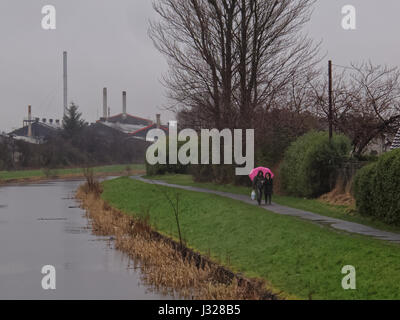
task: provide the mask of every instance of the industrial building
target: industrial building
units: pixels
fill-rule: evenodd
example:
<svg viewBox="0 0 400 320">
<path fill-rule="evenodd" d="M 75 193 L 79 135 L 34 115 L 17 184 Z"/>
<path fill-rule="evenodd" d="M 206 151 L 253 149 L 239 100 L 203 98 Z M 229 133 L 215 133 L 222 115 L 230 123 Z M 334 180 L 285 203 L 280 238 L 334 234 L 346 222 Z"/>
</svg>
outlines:
<svg viewBox="0 0 400 320">
<path fill-rule="evenodd" d="M 62 127 L 60 120 L 34 118 L 32 116 L 32 107 L 28 105 L 28 117 L 23 120 L 23 126 L 20 128 L 8 134 L 17 140 L 22 140 L 29 143 L 39 144 L 44 142 L 47 139 L 58 132 Z"/>
<path fill-rule="evenodd" d="M 103 126 L 122 132 L 126 134 L 130 137 L 145 140 L 148 132 L 153 129 L 159 129 L 163 130 L 168 135 L 168 127 L 161 124 L 161 117 L 158 113 L 156 117 L 156 122 L 129 114 L 127 111 L 127 93 L 124 91 L 122 94 L 122 113 L 112 116 L 110 114 L 110 108 L 108 107 L 108 103 L 107 88 L 103 88 L 103 116 L 97 123 L 98 125 Z"/>
<path fill-rule="evenodd" d="M 168 135 L 168 127 L 161 124 L 161 119 L 160 115 L 156 115 L 156 122 L 129 114 L 127 111 L 127 91 L 122 92 L 122 104 L 121 113 L 111 116 L 108 104 L 107 88 L 103 88 L 103 116 L 95 123 L 89 124 L 92 130 L 103 136 L 107 133 L 116 133 L 126 135 L 127 138 L 146 140 L 147 133 L 151 130 L 157 128 L 162 130 Z M 35 117 L 32 116 L 32 107 L 28 105 L 28 117 L 24 119 L 22 127 L 8 134 L 17 140 L 22 140 L 26 142 L 38 144 L 42 143 L 62 129 L 62 121 L 58 120 Z M 63 116 L 66 112 L 68 107 L 68 89 L 67 52 L 63 52 Z"/>
</svg>

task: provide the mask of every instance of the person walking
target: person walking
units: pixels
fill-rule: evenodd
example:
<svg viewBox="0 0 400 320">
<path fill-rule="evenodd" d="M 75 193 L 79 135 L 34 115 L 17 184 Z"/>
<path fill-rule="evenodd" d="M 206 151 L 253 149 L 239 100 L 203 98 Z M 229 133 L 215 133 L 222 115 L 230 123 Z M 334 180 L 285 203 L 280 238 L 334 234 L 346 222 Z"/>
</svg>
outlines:
<svg viewBox="0 0 400 320">
<path fill-rule="evenodd" d="M 266 204 L 272 205 L 273 184 L 273 179 L 270 173 L 267 173 L 265 177 L 263 186 L 264 188 L 265 200 Z"/>
<path fill-rule="evenodd" d="M 256 194 L 256 198 L 259 205 L 261 205 L 262 198 L 264 186 L 265 179 L 264 175 L 262 171 L 259 171 L 256 177 L 254 178 L 253 183 L 253 190 L 255 190 Z"/>
</svg>

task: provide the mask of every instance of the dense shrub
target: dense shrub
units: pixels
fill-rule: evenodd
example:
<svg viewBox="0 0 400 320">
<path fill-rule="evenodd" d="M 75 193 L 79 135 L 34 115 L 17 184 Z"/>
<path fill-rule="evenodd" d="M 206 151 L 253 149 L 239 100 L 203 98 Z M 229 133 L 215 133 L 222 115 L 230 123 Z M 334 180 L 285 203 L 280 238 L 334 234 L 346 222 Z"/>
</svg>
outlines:
<svg viewBox="0 0 400 320">
<path fill-rule="evenodd" d="M 371 216 L 390 224 L 396 225 L 400 225 L 400 150 L 395 150 L 381 156 L 379 160 L 359 170 L 355 178 L 354 189 L 354 193 L 357 203 L 357 208 L 361 214 Z"/>
<path fill-rule="evenodd" d="M 12 145 L 8 143 L 5 141 L 1 141 L 1 136 L 0 139 L 0 171 L 4 170 L 8 170 L 13 169 L 12 152 Z"/>
<path fill-rule="evenodd" d="M 50 169 L 65 167 L 76 166 L 118 164 L 144 163 L 145 153 L 150 143 L 142 140 L 130 138 L 125 134 L 101 125 L 93 125 L 82 129 L 82 134 L 73 139 L 67 137 L 61 132 L 50 137 L 42 144 L 33 144 L 18 140 L 13 141 L 13 146 L 10 142 L 5 152 L 1 152 L 4 148 L 0 142 L 0 170 L 1 169 L 46 168 L 52 168 Z M 15 150 L 14 162 L 13 164 L 11 150 Z"/>
<path fill-rule="evenodd" d="M 220 140 L 220 158 L 221 164 L 213 164 L 212 156 L 213 156 L 212 142 L 210 138 L 209 151 L 209 164 L 205 165 L 202 164 L 198 165 L 191 166 L 189 172 L 193 177 L 194 181 L 199 182 L 211 182 L 219 184 L 226 184 L 245 185 L 251 182 L 247 176 L 236 176 L 236 170 L 239 166 L 235 164 L 224 164 L 224 153 L 225 149 L 229 146 L 225 144 L 225 140 L 223 139 Z M 201 153 L 201 141 L 199 141 L 199 156 Z M 232 154 L 234 157 L 234 151 L 232 148 Z"/>
<path fill-rule="evenodd" d="M 196 182 L 211 182 L 219 184 L 226 184 L 245 185 L 250 182 L 248 176 L 236 176 L 236 165 L 211 165 L 199 165 L 191 167 L 190 172 Z"/>
<path fill-rule="evenodd" d="M 181 165 L 178 160 L 178 164 L 172 165 L 174 164 L 168 164 L 170 163 L 169 158 L 169 146 L 168 139 L 166 140 L 167 160 L 167 164 L 161 164 L 151 165 L 147 162 L 147 158 L 146 161 L 146 175 L 151 176 L 169 174 L 187 174 L 189 171 L 190 165 Z M 179 142 L 178 145 L 178 150 L 184 143 L 185 142 Z"/>
<path fill-rule="evenodd" d="M 180 165 L 182 164 L 172 165 L 168 164 L 164 165 L 159 164 L 153 165 L 148 164 L 146 160 L 146 173 L 148 176 L 152 176 L 168 174 L 187 174 L 188 172 L 188 166 Z"/>
<path fill-rule="evenodd" d="M 322 129 L 319 119 L 310 113 L 306 112 L 297 112 L 284 108 L 274 108 L 266 112 L 263 116 L 259 117 L 255 120 L 258 124 L 255 132 L 256 136 L 256 168 L 258 163 L 259 165 L 273 167 L 282 161 L 285 152 L 292 142 L 312 130 Z"/>
<path fill-rule="evenodd" d="M 263 166 L 271 168 L 276 168 L 281 162 L 285 152 L 289 145 L 299 137 L 313 129 L 317 129 L 321 128 L 321 122 L 317 117 L 310 113 L 293 111 L 289 108 L 275 107 L 267 108 L 268 110 L 259 110 L 253 116 L 253 121 L 250 128 L 254 128 L 255 132 L 255 167 Z M 214 165 L 200 166 L 192 166 L 191 171 L 195 180 L 199 182 L 211 182 L 223 184 L 232 183 L 239 185 L 251 186 L 251 182 L 247 176 L 236 176 L 235 171 L 237 165 Z M 202 126 L 197 113 L 198 109 L 190 111 L 185 110 L 178 113 L 179 124 L 184 128 L 194 128 L 198 130 L 206 128 L 208 124 L 204 123 Z M 228 127 L 232 128 L 232 122 Z"/>
<path fill-rule="evenodd" d="M 342 135 L 334 135 L 331 144 L 329 141 L 329 135 L 325 132 L 320 132 L 312 131 L 298 139 L 292 143 L 286 152 L 280 171 L 283 191 L 290 195 L 305 197 L 317 197 L 330 191 L 337 176 L 338 170 L 350 151 L 350 142 L 348 138 Z"/>
</svg>

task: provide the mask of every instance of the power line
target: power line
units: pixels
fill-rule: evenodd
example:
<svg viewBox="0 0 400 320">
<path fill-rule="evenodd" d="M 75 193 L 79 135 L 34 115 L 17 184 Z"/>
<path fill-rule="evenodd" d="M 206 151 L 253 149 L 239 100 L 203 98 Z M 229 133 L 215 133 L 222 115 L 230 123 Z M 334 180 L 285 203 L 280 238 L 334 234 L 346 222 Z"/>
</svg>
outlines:
<svg viewBox="0 0 400 320">
<path fill-rule="evenodd" d="M 331 65 L 345 69 L 353 70 L 357 71 L 357 69 L 353 67 L 345 66 L 334 64 Z"/>
</svg>

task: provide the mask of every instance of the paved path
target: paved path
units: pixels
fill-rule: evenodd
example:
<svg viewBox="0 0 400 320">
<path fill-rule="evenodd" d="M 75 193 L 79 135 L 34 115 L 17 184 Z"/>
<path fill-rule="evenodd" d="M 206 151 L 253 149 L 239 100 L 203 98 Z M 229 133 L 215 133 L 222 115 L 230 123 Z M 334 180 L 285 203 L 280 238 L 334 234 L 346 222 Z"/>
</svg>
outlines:
<svg viewBox="0 0 400 320">
<path fill-rule="evenodd" d="M 325 226 L 327 225 L 333 228 L 344 231 L 368 236 L 379 239 L 393 242 L 400 243 L 400 234 L 382 231 L 368 226 L 356 223 L 338 219 L 309 212 L 272 203 L 274 204 L 270 206 L 262 206 L 263 209 L 279 214 L 293 216 L 312 221 Z M 253 205 L 257 205 L 258 204 L 251 200 L 249 196 L 218 191 L 195 187 L 170 184 L 165 182 L 159 181 L 148 180 L 141 177 L 131 177 L 134 179 L 147 183 L 161 185 L 196 192 L 213 194 L 237 200 Z"/>
</svg>

